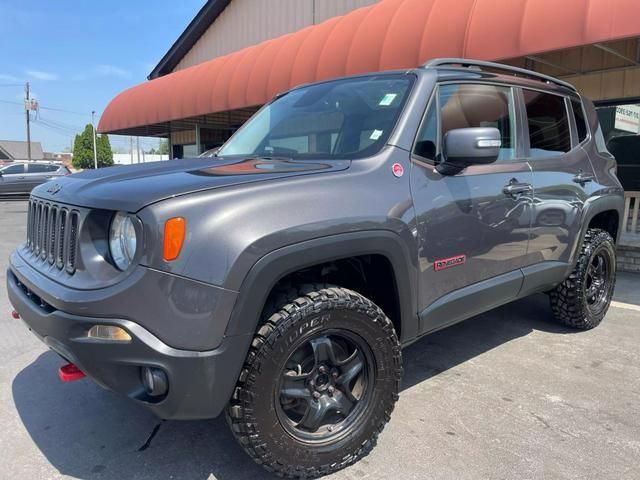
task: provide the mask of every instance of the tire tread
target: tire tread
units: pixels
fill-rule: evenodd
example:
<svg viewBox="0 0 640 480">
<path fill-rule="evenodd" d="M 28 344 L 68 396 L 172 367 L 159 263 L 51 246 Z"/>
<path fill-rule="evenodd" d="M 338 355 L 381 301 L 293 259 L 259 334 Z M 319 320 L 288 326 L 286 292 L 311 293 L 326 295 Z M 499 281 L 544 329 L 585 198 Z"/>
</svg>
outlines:
<svg viewBox="0 0 640 480">
<path fill-rule="evenodd" d="M 556 320 L 569 327 L 583 330 L 592 329 L 600 323 L 607 310 L 606 307 L 602 316 L 595 317 L 588 312 L 583 297 L 584 280 L 587 267 L 593 253 L 601 244 L 608 242 L 614 245 L 613 239 L 609 233 L 602 229 L 589 228 L 586 233 L 581 248 L 577 263 L 572 274 L 554 289 L 549 292 L 550 303 L 553 314 Z M 612 281 L 615 287 L 615 256 L 612 260 L 613 275 Z"/>
<path fill-rule="evenodd" d="M 239 443 L 252 458 L 265 469 L 279 476 L 289 478 L 314 478 L 332 473 L 352 464 L 368 454 L 375 446 L 379 435 L 390 418 L 395 402 L 399 399 L 398 395 L 402 373 L 402 359 L 400 345 L 392 322 L 379 307 L 362 295 L 349 289 L 321 284 L 293 285 L 284 291 L 278 291 L 268 300 L 261 323 L 255 335 L 231 400 L 226 410 L 226 418 Z M 273 456 L 259 435 L 251 413 L 251 407 L 253 396 L 251 388 L 256 374 L 259 373 L 261 361 L 270 354 L 272 344 L 287 332 L 295 323 L 309 314 L 332 308 L 341 309 L 354 309 L 366 314 L 372 321 L 376 322 L 393 344 L 393 354 L 395 365 L 395 389 L 390 394 L 389 408 L 385 409 L 382 420 L 373 430 L 373 435 L 353 452 L 347 454 L 338 462 L 311 467 L 296 466 L 294 457 L 287 465 Z"/>
</svg>

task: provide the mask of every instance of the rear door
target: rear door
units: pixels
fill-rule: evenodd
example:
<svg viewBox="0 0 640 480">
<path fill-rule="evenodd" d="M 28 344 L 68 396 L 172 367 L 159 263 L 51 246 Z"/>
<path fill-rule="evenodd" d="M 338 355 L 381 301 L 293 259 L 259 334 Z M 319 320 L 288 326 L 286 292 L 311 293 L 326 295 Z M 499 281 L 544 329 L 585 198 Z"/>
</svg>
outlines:
<svg viewBox="0 0 640 480">
<path fill-rule="evenodd" d="M 59 168 L 55 165 L 51 164 L 52 165 L 44 164 L 33 163 L 27 165 L 27 183 L 28 191 L 30 191 L 37 186 L 52 178 L 53 173 Z"/>
<path fill-rule="evenodd" d="M 532 168 L 534 190 L 532 226 L 529 247 L 529 264 L 544 262 L 561 262 L 565 264 L 569 262 L 574 248 L 581 239 L 578 238 L 581 231 L 581 220 L 585 202 L 596 188 L 595 175 L 588 157 L 581 145 L 586 141 L 588 134 L 583 115 L 577 112 L 575 118 L 570 98 L 560 95 L 529 89 L 522 89 L 522 99 L 525 112 L 525 139 L 529 162 Z M 579 100 L 575 108 L 582 108 Z M 562 272 L 562 265 L 558 265 L 558 271 Z"/>
<path fill-rule="evenodd" d="M 0 178 L 0 194 L 12 194 L 25 192 L 26 186 L 25 165 L 21 163 L 12 164 L 3 168 Z"/>
</svg>

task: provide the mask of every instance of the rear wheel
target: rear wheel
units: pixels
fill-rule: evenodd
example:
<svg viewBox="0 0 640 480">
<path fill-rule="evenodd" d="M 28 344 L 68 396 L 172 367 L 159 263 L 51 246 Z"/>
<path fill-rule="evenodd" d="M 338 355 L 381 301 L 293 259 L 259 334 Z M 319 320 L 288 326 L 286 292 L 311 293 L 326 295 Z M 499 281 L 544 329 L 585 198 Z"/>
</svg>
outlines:
<svg viewBox="0 0 640 480">
<path fill-rule="evenodd" d="M 227 412 L 227 417 L 234 433 L 249 455 L 268 470 L 287 477 L 307 478 L 328 474 L 357 461 L 373 448 L 397 401 L 402 368 L 400 346 L 392 324 L 380 308 L 364 297 L 350 290 L 334 287 L 311 291 L 285 304 L 262 325 L 255 337 Z"/>
<path fill-rule="evenodd" d="M 586 234 L 578 261 L 574 270 L 568 278 L 549 293 L 552 310 L 556 319 L 567 326 L 580 329 L 590 329 L 595 327 L 601 322 L 608 310 L 612 297 L 615 285 L 616 273 L 616 257 L 614 240 L 608 232 L 598 229 L 589 229 Z"/>
</svg>

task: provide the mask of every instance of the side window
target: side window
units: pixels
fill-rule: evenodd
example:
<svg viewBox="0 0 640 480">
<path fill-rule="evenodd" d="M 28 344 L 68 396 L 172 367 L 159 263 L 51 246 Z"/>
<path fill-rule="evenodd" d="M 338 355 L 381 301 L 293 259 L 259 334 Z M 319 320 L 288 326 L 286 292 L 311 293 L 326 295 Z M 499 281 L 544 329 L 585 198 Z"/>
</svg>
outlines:
<svg viewBox="0 0 640 480">
<path fill-rule="evenodd" d="M 16 165 L 11 165 L 2 169 L 2 173 L 5 174 L 17 174 L 24 173 L 24 165 L 22 164 L 14 164 Z"/>
<path fill-rule="evenodd" d="M 523 92 L 528 122 L 530 145 L 530 157 L 538 157 L 555 156 L 567 152 L 571 149 L 570 131 L 567 110 L 564 97 L 532 90 L 524 89 Z"/>
<path fill-rule="evenodd" d="M 416 140 L 413 153 L 418 156 L 431 161 L 436 161 L 437 145 L 437 132 L 438 128 L 436 111 L 437 113 L 437 100 L 434 98 L 428 108 L 428 110 L 425 116 L 419 133 Z"/>
<path fill-rule="evenodd" d="M 49 171 L 48 165 L 36 164 L 29 164 L 27 168 L 27 172 L 30 173 L 41 173 Z"/>
<path fill-rule="evenodd" d="M 500 132 L 502 141 L 498 160 L 507 160 L 515 158 L 515 118 L 513 97 L 511 88 L 507 87 L 481 84 L 448 84 L 439 86 L 439 102 L 441 117 L 441 140 L 452 129 L 475 127 L 496 127 Z"/>
</svg>

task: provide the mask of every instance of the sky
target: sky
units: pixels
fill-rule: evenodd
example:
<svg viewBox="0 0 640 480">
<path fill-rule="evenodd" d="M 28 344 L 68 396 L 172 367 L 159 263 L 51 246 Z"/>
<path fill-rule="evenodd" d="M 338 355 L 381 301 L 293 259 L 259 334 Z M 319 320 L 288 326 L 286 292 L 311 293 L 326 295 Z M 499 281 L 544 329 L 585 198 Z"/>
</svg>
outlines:
<svg viewBox="0 0 640 480">
<path fill-rule="evenodd" d="M 91 122 L 91 110 L 96 111 L 96 125 L 102 112 L 110 100 L 123 90 L 145 81 L 147 76 L 204 4 L 205 0 L 0 0 L 0 140 L 26 140 L 26 123 L 23 103 L 25 82 L 29 82 L 32 95 L 38 101 L 40 108 L 38 115 L 32 114 L 31 140 L 42 142 L 44 150 L 57 152 L 71 147 L 75 135 Z M 128 152 L 129 137 L 111 136 L 112 148 Z M 146 149 L 159 144 L 157 139 L 141 139 Z"/>
</svg>

